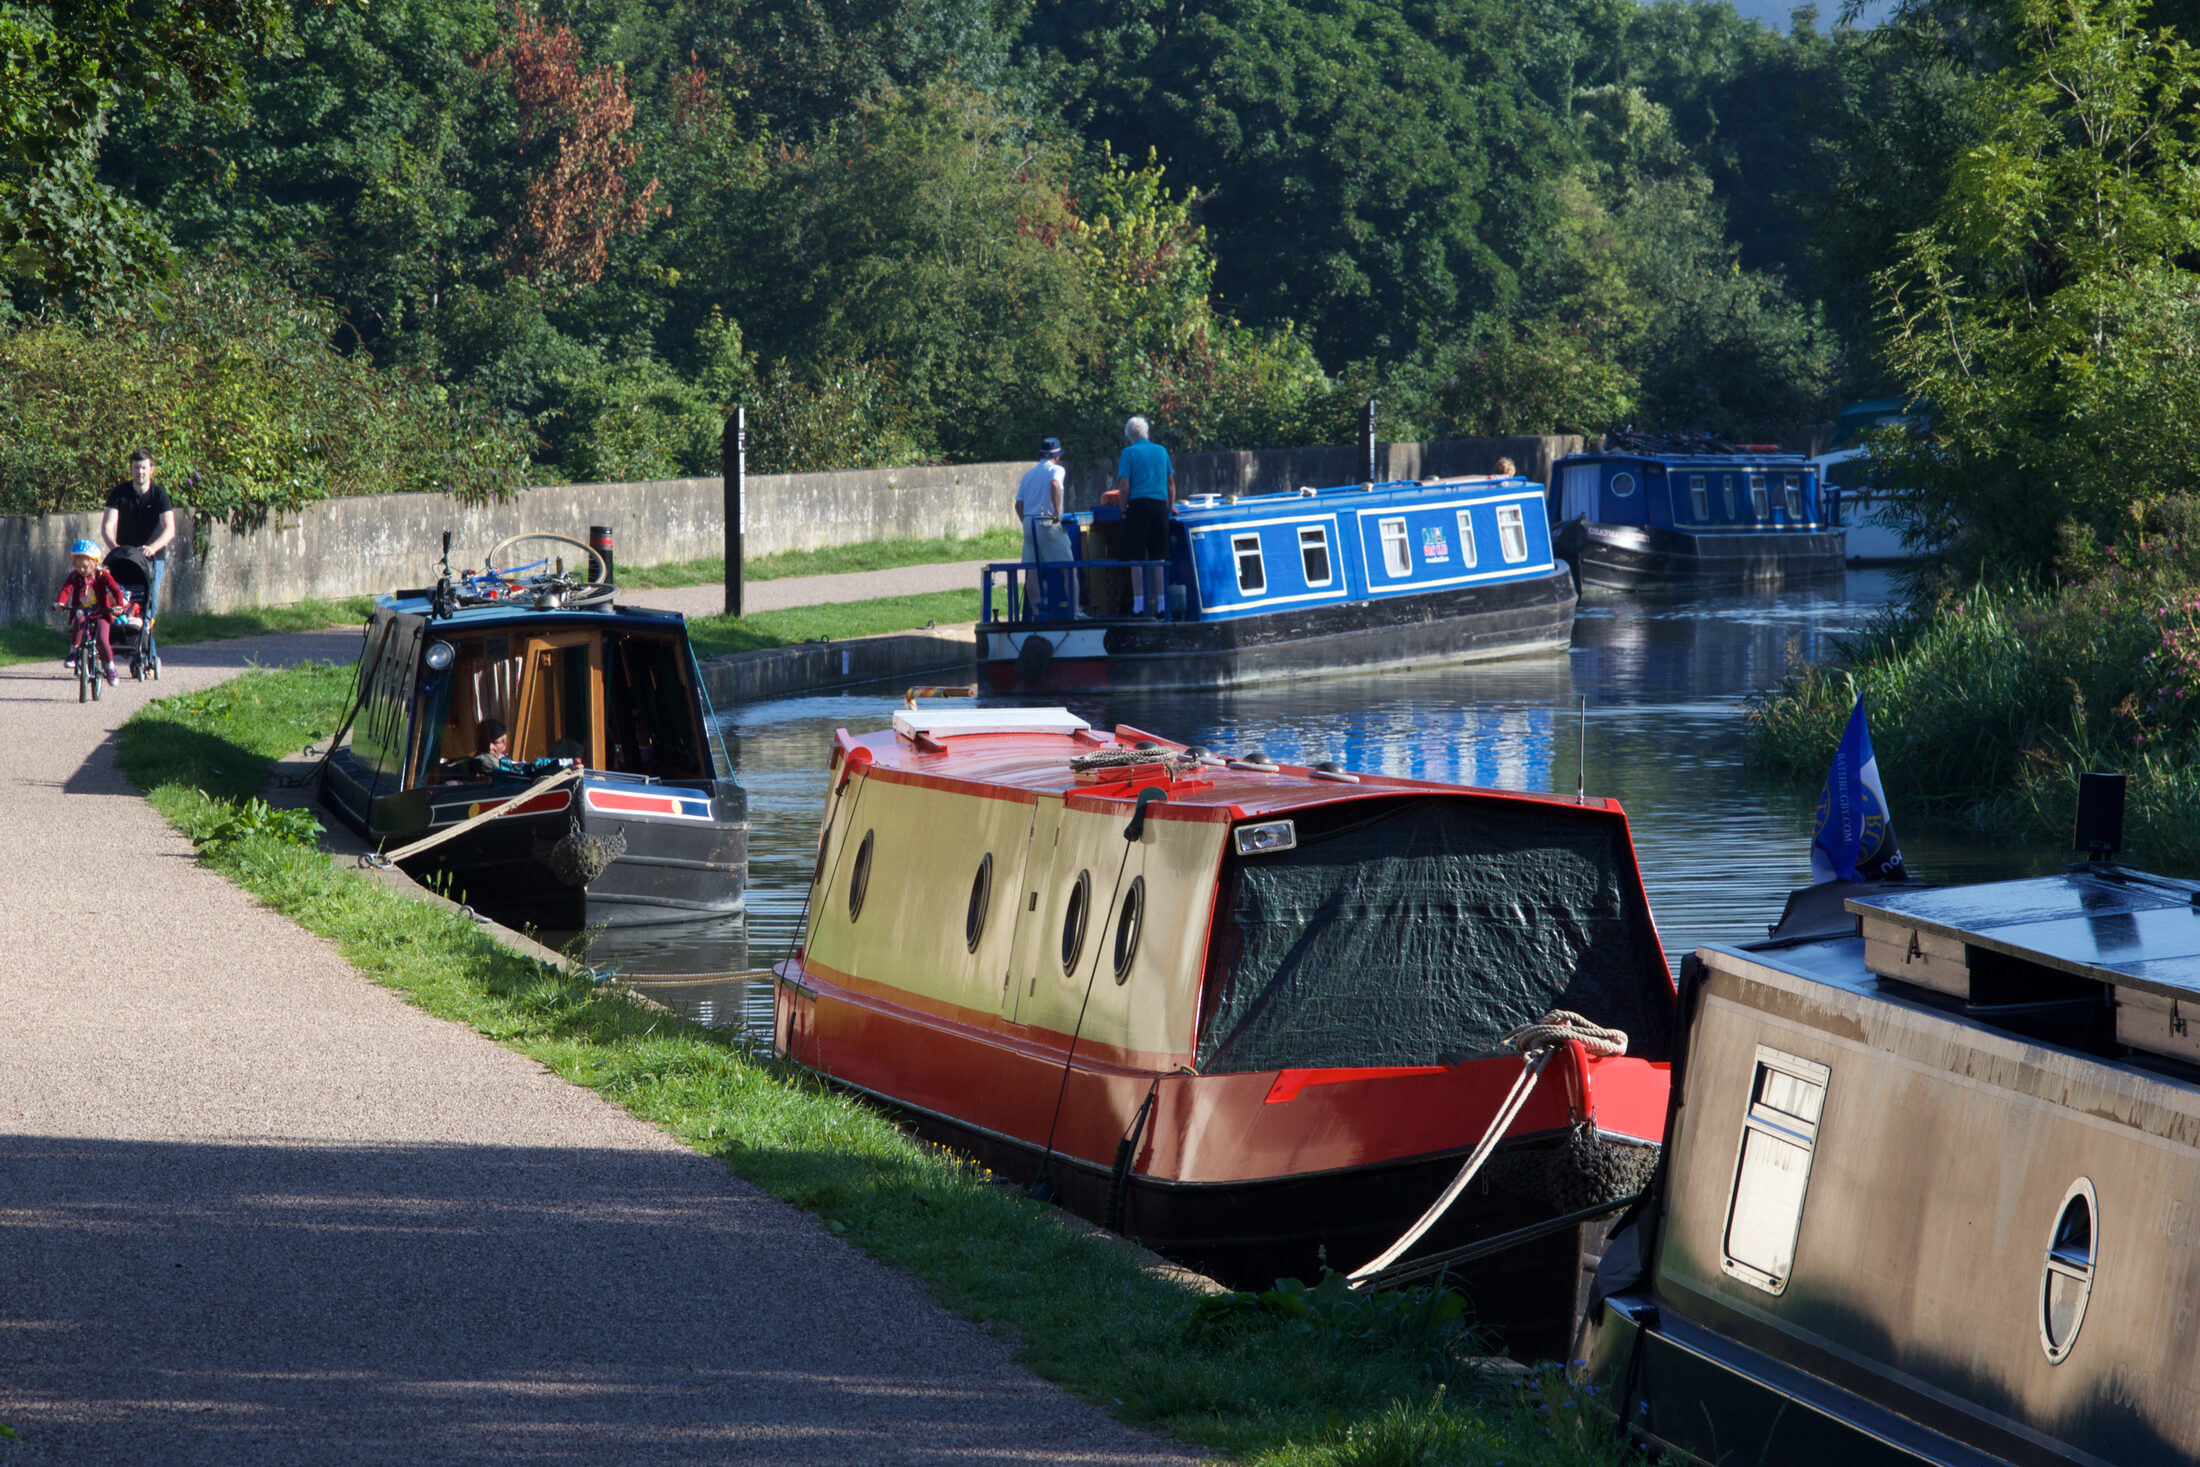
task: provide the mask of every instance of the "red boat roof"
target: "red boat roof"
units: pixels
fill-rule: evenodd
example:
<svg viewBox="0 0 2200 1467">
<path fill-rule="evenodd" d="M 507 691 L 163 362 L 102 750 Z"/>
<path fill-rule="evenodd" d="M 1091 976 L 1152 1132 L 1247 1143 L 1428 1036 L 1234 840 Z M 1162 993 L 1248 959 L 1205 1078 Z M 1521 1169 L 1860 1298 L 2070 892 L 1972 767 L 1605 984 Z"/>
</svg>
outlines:
<svg viewBox="0 0 2200 1467">
<path fill-rule="evenodd" d="M 928 707 L 895 713 L 894 728 L 859 736 L 837 729 L 831 768 L 840 772 L 864 765 L 894 780 L 1025 802 L 1046 794 L 1084 801 L 1131 803 L 1145 788 L 1163 788 L 1168 805 L 1149 810 L 1154 818 L 1235 821 L 1317 805 L 1409 792 L 1440 792 L 1622 813 L 1618 800 L 1528 793 L 1216 756 L 1186 763 L 1186 745 L 1123 725 L 1106 732 L 1059 708 L 947 709 Z M 1154 755 L 1150 763 L 1126 758 L 1137 751 Z"/>
</svg>

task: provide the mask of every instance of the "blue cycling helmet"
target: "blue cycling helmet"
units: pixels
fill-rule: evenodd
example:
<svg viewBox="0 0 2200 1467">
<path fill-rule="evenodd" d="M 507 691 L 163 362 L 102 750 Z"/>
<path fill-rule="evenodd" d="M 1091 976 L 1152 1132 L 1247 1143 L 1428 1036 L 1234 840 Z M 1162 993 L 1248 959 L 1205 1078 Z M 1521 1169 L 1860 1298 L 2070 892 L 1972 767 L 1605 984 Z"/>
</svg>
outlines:
<svg viewBox="0 0 2200 1467">
<path fill-rule="evenodd" d="M 87 538 L 80 538 L 73 542 L 69 550 L 70 557 L 83 556 L 89 556 L 96 559 L 101 558 L 101 552 L 96 542 Z"/>
</svg>

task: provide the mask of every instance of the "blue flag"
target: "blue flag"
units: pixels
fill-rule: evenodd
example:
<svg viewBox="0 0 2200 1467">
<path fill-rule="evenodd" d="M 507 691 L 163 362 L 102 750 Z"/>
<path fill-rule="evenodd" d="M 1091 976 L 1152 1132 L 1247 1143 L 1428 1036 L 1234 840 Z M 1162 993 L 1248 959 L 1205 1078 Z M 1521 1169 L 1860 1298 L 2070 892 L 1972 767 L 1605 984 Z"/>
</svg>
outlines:
<svg viewBox="0 0 2200 1467">
<path fill-rule="evenodd" d="M 1811 853 L 1812 880 L 1816 883 L 1836 879 L 1854 882 L 1906 879 L 1875 757 L 1871 747 L 1863 702 L 1859 697 L 1840 742 L 1818 804 Z"/>
</svg>

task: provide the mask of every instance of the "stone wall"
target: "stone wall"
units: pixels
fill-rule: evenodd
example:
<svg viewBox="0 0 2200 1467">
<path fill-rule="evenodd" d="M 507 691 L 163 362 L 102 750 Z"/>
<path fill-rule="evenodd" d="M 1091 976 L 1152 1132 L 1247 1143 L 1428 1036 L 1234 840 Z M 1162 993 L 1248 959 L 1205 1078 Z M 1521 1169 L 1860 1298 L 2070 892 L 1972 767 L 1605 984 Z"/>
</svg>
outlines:
<svg viewBox="0 0 2200 1467">
<path fill-rule="evenodd" d="M 415 494 L 331 499 L 249 532 L 185 519 L 170 557 L 163 598 L 169 611 L 216 612 L 373 593 L 432 582 L 443 531 L 452 531 L 454 565 L 477 565 L 499 539 L 525 532 L 553 532 L 584 540 L 589 525 L 610 524 L 621 564 L 645 565 L 718 555 L 723 545 L 723 482 L 714 478 L 538 487 L 503 505 L 465 506 L 441 495 Z M 967 535 L 1010 522 L 1009 499 L 1026 462 L 750 476 L 743 534 L 748 557 L 897 538 Z M 40 620 L 67 571 L 66 547 L 75 537 L 97 537 L 98 515 L 0 517 L 0 624 Z M 1248 493 L 1351 482 L 1360 477 L 1352 447 L 1180 455 L 1177 462 L 1182 493 Z M 1579 438 L 1541 437 L 1379 445 L 1386 478 L 1489 472 L 1499 455 L 1511 456 L 1525 475 L 1544 481 L 1555 458 L 1582 445 Z M 1068 496 L 1072 507 L 1090 507 L 1107 486 L 1113 463 L 1073 465 Z"/>
</svg>

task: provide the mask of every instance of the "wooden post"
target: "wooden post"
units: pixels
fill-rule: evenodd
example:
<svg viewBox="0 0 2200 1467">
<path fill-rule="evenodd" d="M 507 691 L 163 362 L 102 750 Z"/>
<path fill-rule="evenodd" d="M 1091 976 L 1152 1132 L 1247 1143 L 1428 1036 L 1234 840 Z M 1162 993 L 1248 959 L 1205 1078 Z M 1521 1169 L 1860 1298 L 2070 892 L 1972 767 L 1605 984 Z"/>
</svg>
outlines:
<svg viewBox="0 0 2200 1467">
<path fill-rule="evenodd" d="M 724 478 L 724 612 L 730 616 L 740 616 L 743 611 L 743 547 L 745 504 L 745 406 L 737 406 L 725 425 L 722 447 L 722 467 Z"/>
</svg>

